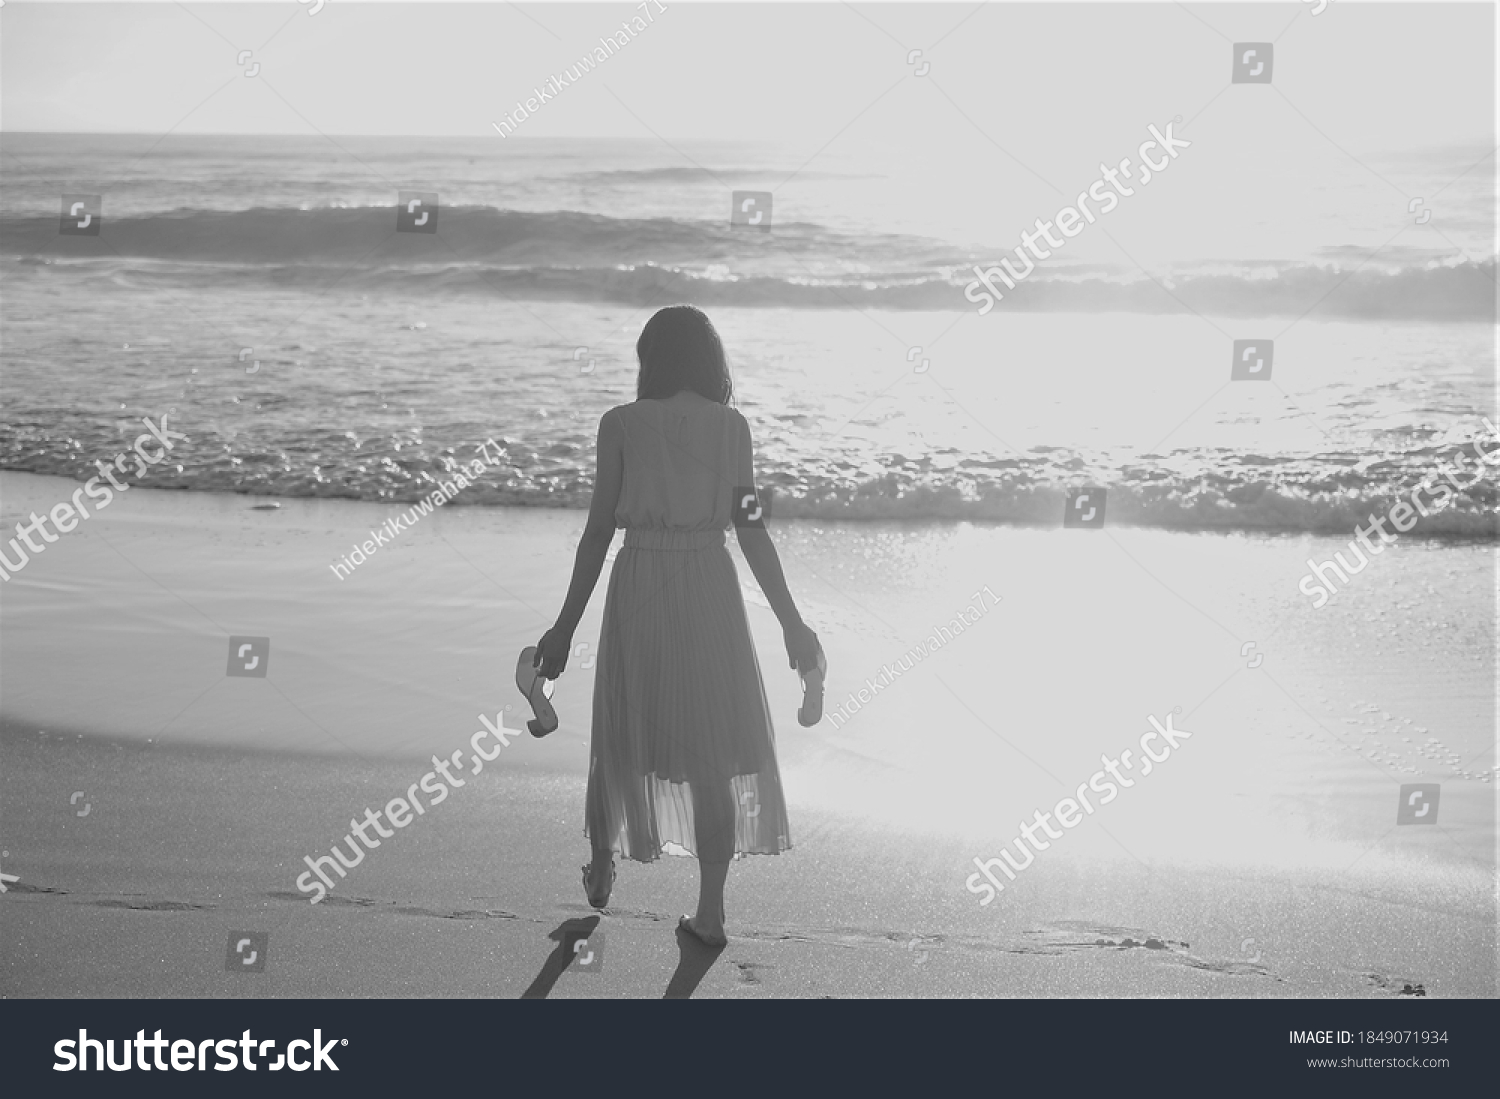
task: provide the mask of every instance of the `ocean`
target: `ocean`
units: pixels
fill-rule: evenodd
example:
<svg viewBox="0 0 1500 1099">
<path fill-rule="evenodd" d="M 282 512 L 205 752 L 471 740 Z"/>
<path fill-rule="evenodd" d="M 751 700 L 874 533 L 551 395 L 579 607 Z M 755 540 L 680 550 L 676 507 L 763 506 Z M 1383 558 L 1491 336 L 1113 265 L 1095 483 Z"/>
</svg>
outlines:
<svg viewBox="0 0 1500 1099">
<path fill-rule="evenodd" d="M 1017 199 L 1003 215 L 979 210 L 973 186 L 947 202 L 915 201 L 912 172 L 869 149 L 835 149 L 811 162 L 768 144 L 505 138 L 330 138 L 7 134 L 0 236 L 5 382 L 0 394 L 0 467 L 84 479 L 131 442 L 143 416 L 166 416 L 191 439 L 149 477 L 155 488 L 409 503 L 488 438 L 505 454 L 456 504 L 586 508 L 598 415 L 634 397 L 634 339 L 654 308 L 686 300 L 706 308 L 724 334 L 741 406 L 756 433 L 759 482 L 774 489 L 776 514 L 827 519 L 980 520 L 1056 526 L 1068 492 L 1088 484 L 1107 489 L 1110 522 L 1167 528 L 1339 532 L 1390 506 L 1494 418 L 1494 259 L 1447 246 L 1384 248 L 1365 201 L 1302 211 L 1302 222 L 1234 240 L 1161 235 L 1144 273 L 1094 232 L 982 317 L 963 288 L 1008 249 L 1039 200 Z M 1417 535 L 1495 538 L 1499 497 L 1486 480 L 1419 523 Z M 1448 209 L 1485 237 L 1488 165 L 1448 192 Z M 1275 341 L 1270 382 L 1231 382 L 1233 339 Z M 61 194 L 102 195 L 98 236 L 59 233 Z M 400 190 L 438 194 L 436 233 L 396 232 Z M 774 192 L 769 230 L 730 226 L 728 190 Z M 1460 157 L 1431 167 L 1434 182 Z"/>
</svg>

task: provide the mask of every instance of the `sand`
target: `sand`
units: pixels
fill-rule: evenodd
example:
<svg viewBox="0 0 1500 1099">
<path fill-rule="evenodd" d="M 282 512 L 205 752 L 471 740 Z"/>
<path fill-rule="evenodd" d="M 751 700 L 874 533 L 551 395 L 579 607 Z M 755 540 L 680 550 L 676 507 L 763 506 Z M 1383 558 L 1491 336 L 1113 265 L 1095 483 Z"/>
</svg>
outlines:
<svg viewBox="0 0 1500 1099">
<path fill-rule="evenodd" d="M 449 507 L 418 522 L 341 581 L 327 568 L 398 505 L 284 500 L 279 511 L 250 510 L 264 499 L 134 490 L 48 548 L 0 590 L 1 870 L 18 878 L 0 901 L 0 988 L 7 996 L 906 996 L 1302 996 L 1495 996 L 1495 785 L 1478 777 L 1494 766 L 1493 552 L 1484 546 L 1401 541 L 1318 612 L 1295 589 L 1308 557 L 1337 543 L 1308 537 L 882 524 L 781 524 L 776 531 L 792 587 L 830 656 L 829 710 L 989 588 L 983 616 L 837 726 L 798 727 L 796 677 L 782 663 L 779 628 L 754 591 L 748 593 L 792 812 L 793 852 L 738 862 L 729 878 L 729 947 L 717 954 L 680 941 L 673 926 L 697 895 L 694 863 L 623 864 L 604 930 L 603 972 L 561 967 L 575 938 L 595 927 L 578 882 L 590 683 L 586 649 L 557 686 L 558 733 L 516 739 L 445 802 L 368 853 L 321 905 L 296 890 L 304 856 L 326 853 L 365 809 L 384 806 L 480 729 L 479 714 L 525 724 L 511 676 L 516 653 L 550 625 L 564 588 L 582 512 Z M 964 882 L 1039 810 L 1047 810 L 1174 708 L 1191 736 L 1158 770 L 1055 843 L 986 907 Z M 0 477 L 4 526 L 69 497 L 72 482 L 9 472 Z M 1404 782 L 1442 783 L 1436 827 L 1397 826 L 1398 789 Z M 266 678 L 225 676 L 232 635 L 271 638 Z M 269 934 L 264 972 L 225 972 L 230 931 Z M 596 638 L 600 596 L 574 641 Z"/>
</svg>

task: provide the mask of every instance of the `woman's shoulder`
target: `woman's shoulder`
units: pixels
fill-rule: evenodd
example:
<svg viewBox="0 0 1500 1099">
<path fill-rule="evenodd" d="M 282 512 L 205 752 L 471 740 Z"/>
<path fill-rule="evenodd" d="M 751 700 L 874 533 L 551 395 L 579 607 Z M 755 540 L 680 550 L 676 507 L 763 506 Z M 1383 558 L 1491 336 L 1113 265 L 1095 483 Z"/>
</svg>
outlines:
<svg viewBox="0 0 1500 1099">
<path fill-rule="evenodd" d="M 642 411 L 640 407 L 644 402 L 637 401 L 615 406 L 610 408 L 604 412 L 600 419 L 601 425 L 610 422 L 618 423 L 632 416 L 639 415 Z"/>
<path fill-rule="evenodd" d="M 627 433 L 626 424 L 632 405 L 627 404 L 613 407 L 605 411 L 599 418 L 597 431 L 601 439 L 623 439 Z"/>
</svg>

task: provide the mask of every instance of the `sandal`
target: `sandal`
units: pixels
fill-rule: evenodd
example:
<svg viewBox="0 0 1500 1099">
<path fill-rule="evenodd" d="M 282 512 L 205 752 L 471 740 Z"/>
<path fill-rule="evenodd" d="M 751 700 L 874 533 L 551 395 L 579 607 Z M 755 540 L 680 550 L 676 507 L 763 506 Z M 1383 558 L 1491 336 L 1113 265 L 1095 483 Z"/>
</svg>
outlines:
<svg viewBox="0 0 1500 1099">
<path fill-rule="evenodd" d="M 805 727 L 811 727 L 820 723 L 823 716 L 824 681 L 827 669 L 827 661 L 821 645 L 817 644 L 816 666 L 798 670 L 804 693 L 803 701 L 798 713 L 799 724 Z"/>
<path fill-rule="evenodd" d="M 558 728 L 558 717 L 549 700 L 555 688 L 555 682 L 544 678 L 535 666 L 537 655 L 537 646 L 529 646 L 521 651 L 516 670 L 516 684 L 532 707 L 535 717 L 527 721 L 527 726 L 533 737 L 544 737 Z"/>
<path fill-rule="evenodd" d="M 682 931 L 703 945 L 712 949 L 720 949 L 726 946 L 728 941 L 727 936 L 717 939 L 707 937 L 696 930 L 693 925 L 689 916 L 684 915 L 679 919 L 678 928 Z"/>
<path fill-rule="evenodd" d="M 609 886 L 606 890 L 602 899 L 596 900 L 593 895 L 589 893 L 589 865 L 585 865 L 581 868 L 582 874 L 582 883 L 589 905 L 595 909 L 602 910 L 607 906 L 616 878 L 616 865 L 611 857 Z"/>
</svg>

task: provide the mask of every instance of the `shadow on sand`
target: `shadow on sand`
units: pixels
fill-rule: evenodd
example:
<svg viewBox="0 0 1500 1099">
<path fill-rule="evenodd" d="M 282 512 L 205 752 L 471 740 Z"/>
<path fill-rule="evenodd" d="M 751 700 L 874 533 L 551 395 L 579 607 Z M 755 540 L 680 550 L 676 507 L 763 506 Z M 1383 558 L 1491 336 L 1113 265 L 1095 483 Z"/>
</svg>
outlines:
<svg viewBox="0 0 1500 1099">
<path fill-rule="evenodd" d="M 725 947 L 709 947 L 693 936 L 685 932 L 680 927 L 675 931 L 680 953 L 679 963 L 664 994 L 663 999 L 690 998 L 704 976 L 723 952 Z"/>
<path fill-rule="evenodd" d="M 557 944 L 545 960 L 541 970 L 528 988 L 521 995 L 521 999 L 546 999 L 560 977 L 577 956 L 576 945 L 592 936 L 600 921 L 598 916 L 567 919 L 549 934 L 548 938 Z M 705 975 L 718 959 L 726 947 L 710 947 L 679 929 L 675 932 L 680 953 L 678 965 L 664 994 L 664 999 L 690 998 Z"/>
<path fill-rule="evenodd" d="M 540 972 L 520 998 L 525 999 L 539 999 L 546 998 L 565 969 L 574 961 L 576 954 L 575 945 L 590 937 L 599 924 L 599 916 L 567 919 L 549 934 L 548 938 L 557 942 L 557 946 L 547 957 Z"/>
</svg>

